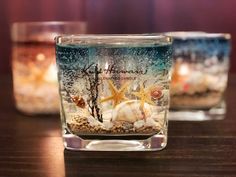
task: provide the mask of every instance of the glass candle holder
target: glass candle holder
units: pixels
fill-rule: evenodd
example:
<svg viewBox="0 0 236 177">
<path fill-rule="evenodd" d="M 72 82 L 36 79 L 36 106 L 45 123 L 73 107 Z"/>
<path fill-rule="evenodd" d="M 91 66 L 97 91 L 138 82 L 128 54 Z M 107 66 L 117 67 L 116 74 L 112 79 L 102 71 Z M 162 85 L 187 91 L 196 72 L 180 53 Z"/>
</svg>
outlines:
<svg viewBox="0 0 236 177">
<path fill-rule="evenodd" d="M 85 33 L 86 28 L 85 23 L 81 22 L 21 22 L 12 24 L 12 39 L 13 43 L 12 52 L 12 60 L 13 82 L 15 103 L 17 109 L 26 114 L 32 115 L 37 114 L 50 114 L 59 113 L 59 100 L 55 56 L 54 37 L 59 34 L 76 33 Z"/>
<path fill-rule="evenodd" d="M 157 150 L 163 149 L 166 145 L 167 141 L 167 116 L 169 104 L 169 86 L 170 82 L 171 52 L 171 41 L 170 37 L 162 36 L 122 35 L 101 35 L 75 36 L 61 36 L 56 38 L 56 53 L 61 103 L 61 114 L 63 130 L 63 135 L 65 148 L 73 150 L 90 150 L 113 151 L 134 151 Z"/>
<path fill-rule="evenodd" d="M 216 119 L 224 118 L 220 116 L 225 114 L 224 94 L 227 84 L 229 66 L 230 42 L 230 34 L 218 34 L 199 32 L 172 32 L 174 33 L 167 33 L 173 37 L 173 53 L 174 61 L 171 88 L 171 99 L 170 106 L 172 110 L 171 113 L 173 119 L 189 119 L 193 120 Z"/>
</svg>

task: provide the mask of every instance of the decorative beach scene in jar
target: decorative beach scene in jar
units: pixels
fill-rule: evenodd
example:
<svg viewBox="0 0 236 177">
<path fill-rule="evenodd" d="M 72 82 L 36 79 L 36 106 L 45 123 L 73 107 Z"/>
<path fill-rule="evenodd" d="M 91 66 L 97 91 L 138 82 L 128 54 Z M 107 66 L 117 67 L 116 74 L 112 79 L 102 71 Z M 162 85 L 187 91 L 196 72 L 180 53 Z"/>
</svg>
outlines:
<svg viewBox="0 0 236 177">
<path fill-rule="evenodd" d="M 56 54 L 57 62 L 61 104 L 61 114 L 63 130 L 64 144 L 67 149 L 80 150 L 110 150 L 114 151 L 125 150 L 159 150 L 165 148 L 167 141 L 167 117 L 169 105 L 169 92 L 171 60 L 171 38 L 164 36 L 108 35 L 95 35 L 79 36 L 65 36 L 57 37 L 56 42 Z"/>
<path fill-rule="evenodd" d="M 205 111 L 206 116 L 213 114 L 218 114 L 220 115 L 225 113 L 224 94 L 227 85 L 229 65 L 230 43 L 230 35 L 228 34 L 209 33 L 199 32 L 173 32 L 169 33 L 173 38 L 173 54 L 174 62 L 172 74 L 171 91 L 170 93 L 171 97 L 170 105 L 172 109 L 179 111 L 185 110 L 194 112 L 194 111 Z M 195 120 L 196 115 L 192 114 L 188 114 Z"/>
<path fill-rule="evenodd" d="M 17 109 L 22 112 L 29 115 L 42 114 L 54 114 L 59 113 L 59 100 L 57 76 L 55 54 L 55 50 L 54 37 L 60 34 L 77 31 L 83 33 L 85 32 L 85 24 L 81 22 L 18 22 L 13 24 L 12 29 L 12 39 L 13 43 L 12 50 L 12 61 L 13 83 L 15 103 Z"/>
</svg>

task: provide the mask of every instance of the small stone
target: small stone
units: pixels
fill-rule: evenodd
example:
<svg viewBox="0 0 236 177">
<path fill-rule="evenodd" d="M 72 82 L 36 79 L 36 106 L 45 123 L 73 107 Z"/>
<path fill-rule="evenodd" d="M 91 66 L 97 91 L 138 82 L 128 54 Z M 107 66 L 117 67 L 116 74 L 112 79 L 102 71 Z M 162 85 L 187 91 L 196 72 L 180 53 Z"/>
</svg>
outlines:
<svg viewBox="0 0 236 177">
<path fill-rule="evenodd" d="M 157 126 L 157 122 L 155 121 L 151 118 L 147 118 L 146 120 L 146 124 L 144 125 L 149 126 L 153 127 L 152 126 L 154 127 Z"/>
<path fill-rule="evenodd" d="M 134 126 L 137 130 L 138 129 L 144 126 L 145 123 L 144 120 L 141 120 L 134 122 Z"/>
</svg>

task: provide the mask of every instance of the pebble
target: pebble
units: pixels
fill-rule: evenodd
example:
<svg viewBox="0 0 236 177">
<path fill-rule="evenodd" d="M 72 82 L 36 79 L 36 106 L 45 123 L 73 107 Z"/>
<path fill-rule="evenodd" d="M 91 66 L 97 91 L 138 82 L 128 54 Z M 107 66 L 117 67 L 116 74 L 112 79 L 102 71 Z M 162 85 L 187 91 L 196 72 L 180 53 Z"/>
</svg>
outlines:
<svg viewBox="0 0 236 177">
<path fill-rule="evenodd" d="M 134 127 L 137 129 L 143 127 L 145 123 L 144 120 L 140 120 L 135 122 L 134 123 Z"/>
</svg>

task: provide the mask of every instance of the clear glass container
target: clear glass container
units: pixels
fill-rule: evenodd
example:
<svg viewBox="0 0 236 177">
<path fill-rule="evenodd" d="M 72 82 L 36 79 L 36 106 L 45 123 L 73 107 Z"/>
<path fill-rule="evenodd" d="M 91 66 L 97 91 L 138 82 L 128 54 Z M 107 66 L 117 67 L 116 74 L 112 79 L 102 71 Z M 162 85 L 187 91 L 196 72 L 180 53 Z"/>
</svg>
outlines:
<svg viewBox="0 0 236 177">
<path fill-rule="evenodd" d="M 167 140 L 167 117 L 169 105 L 169 96 L 170 70 L 172 62 L 171 38 L 166 36 L 120 35 L 72 35 L 70 36 L 60 36 L 56 38 L 56 54 L 61 104 L 61 115 L 63 130 L 63 135 L 65 148 L 73 150 L 129 151 L 161 150 L 166 146 Z"/>
<path fill-rule="evenodd" d="M 174 61 L 171 86 L 171 100 L 170 104 L 171 110 L 170 119 L 187 119 L 196 120 L 221 119 L 225 113 L 224 93 L 227 86 L 229 63 L 229 58 L 231 45 L 230 40 L 231 38 L 229 34 L 196 32 L 171 32 L 173 33 L 167 33 L 173 37 L 173 55 Z"/>
<path fill-rule="evenodd" d="M 59 34 L 76 33 L 86 33 L 86 24 L 83 22 L 17 22 L 12 25 L 12 39 L 13 43 L 12 50 L 12 63 L 13 81 L 15 104 L 17 109 L 22 112 L 29 115 L 40 114 L 50 114 L 59 113 L 59 99 L 55 58 L 55 50 L 54 37 Z"/>
</svg>

